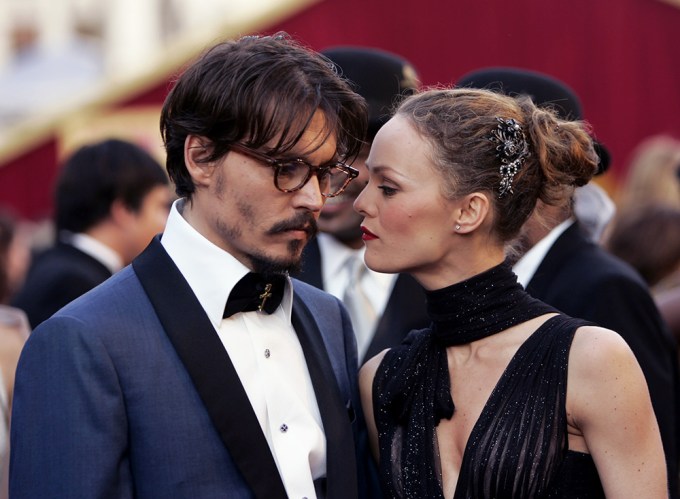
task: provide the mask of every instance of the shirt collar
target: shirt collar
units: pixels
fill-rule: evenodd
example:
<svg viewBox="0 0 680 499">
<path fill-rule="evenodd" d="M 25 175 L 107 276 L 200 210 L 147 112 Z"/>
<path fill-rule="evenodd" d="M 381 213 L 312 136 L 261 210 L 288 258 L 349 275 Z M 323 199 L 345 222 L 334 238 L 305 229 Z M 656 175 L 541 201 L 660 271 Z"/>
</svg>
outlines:
<svg viewBox="0 0 680 499">
<path fill-rule="evenodd" d="M 530 249 L 517 261 L 513 267 L 513 272 L 517 275 L 519 283 L 526 288 L 543 260 L 550 249 L 563 232 L 569 228 L 576 220 L 572 218 L 569 218 L 555 227 L 542 239 Z"/>
<path fill-rule="evenodd" d="M 250 270 L 229 253 L 209 241 L 184 219 L 179 210 L 184 200 L 180 199 L 174 202 L 171 208 L 165 230 L 161 238 L 161 243 L 184 277 L 213 325 L 218 329 L 223 318 L 223 313 L 229 294 L 237 282 Z M 290 320 L 292 307 L 292 287 L 289 277 L 282 304 L 287 320 Z"/>
<path fill-rule="evenodd" d="M 108 246 L 96 239 L 84 233 L 64 233 L 59 236 L 63 241 L 69 244 L 98 261 L 110 270 L 112 274 L 120 270 L 124 266 L 124 262 L 118 253 Z"/>
</svg>

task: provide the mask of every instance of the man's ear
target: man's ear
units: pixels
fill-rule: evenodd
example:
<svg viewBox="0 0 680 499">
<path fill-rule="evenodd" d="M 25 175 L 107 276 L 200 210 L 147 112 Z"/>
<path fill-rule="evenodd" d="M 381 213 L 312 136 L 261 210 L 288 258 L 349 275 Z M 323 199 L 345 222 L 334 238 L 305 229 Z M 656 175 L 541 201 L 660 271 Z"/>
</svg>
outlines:
<svg viewBox="0 0 680 499">
<path fill-rule="evenodd" d="M 459 200 L 459 205 L 457 209 L 456 217 L 454 217 L 454 231 L 457 233 L 468 233 L 472 232 L 482 225 L 488 216 L 491 208 L 490 200 L 486 194 L 479 192 L 475 192 L 465 196 Z"/>
<path fill-rule="evenodd" d="M 212 150 L 208 140 L 202 137 L 194 135 L 188 135 L 185 140 L 184 153 L 185 165 L 196 186 L 205 185 L 209 182 L 215 167 L 215 162 L 209 160 Z"/>
</svg>

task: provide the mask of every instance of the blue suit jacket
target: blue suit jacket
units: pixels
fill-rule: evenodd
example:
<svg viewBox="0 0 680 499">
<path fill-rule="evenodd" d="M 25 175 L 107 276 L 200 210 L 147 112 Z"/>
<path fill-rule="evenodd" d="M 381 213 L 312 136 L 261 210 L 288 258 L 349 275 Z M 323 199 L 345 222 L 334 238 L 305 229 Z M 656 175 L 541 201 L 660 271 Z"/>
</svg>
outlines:
<svg viewBox="0 0 680 499">
<path fill-rule="evenodd" d="M 11 437 L 10 493 L 13 498 L 213 498 L 286 498 L 286 494 L 267 443 L 232 364 L 215 331 L 180 272 L 156 239 L 137 260 L 101 285 L 67 306 L 31 333 L 17 368 Z M 294 280 L 293 323 L 305 355 L 319 405 L 327 441 L 327 498 L 345 499 L 357 496 L 354 407 L 359 403 L 356 387 L 357 358 L 353 335 L 347 314 L 336 299 L 303 283 Z"/>
</svg>

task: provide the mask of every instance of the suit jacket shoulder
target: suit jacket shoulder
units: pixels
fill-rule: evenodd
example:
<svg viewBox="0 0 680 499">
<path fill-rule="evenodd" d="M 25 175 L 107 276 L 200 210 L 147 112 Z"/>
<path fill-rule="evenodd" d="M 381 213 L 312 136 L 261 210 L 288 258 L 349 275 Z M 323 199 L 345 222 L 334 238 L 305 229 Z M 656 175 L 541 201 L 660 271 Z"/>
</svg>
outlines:
<svg viewBox="0 0 680 499">
<path fill-rule="evenodd" d="M 12 498 L 50 497 L 57 490 L 68 490 L 71 497 L 186 497 L 285 498 L 285 492 L 269 450 L 263 435 L 251 434 L 252 427 L 261 433 L 255 416 L 247 417 L 248 401 L 239 383 L 224 383 L 229 376 L 224 352 L 207 318 L 202 324 L 193 303 L 182 299 L 175 288 L 165 286 L 167 305 L 158 313 L 132 266 L 128 266 L 98 287 L 76 299 L 38 327 L 29 338 L 17 370 L 13 426 L 11 484 Z M 221 425 L 215 424 L 214 412 L 225 411 L 236 422 L 226 430 L 232 435 L 248 437 L 248 444 L 234 449 L 224 443 Z M 207 395 L 197 384 L 196 372 L 185 365 L 186 357 L 198 356 L 208 371 Z M 160 318 L 170 319 L 189 346 L 180 352 Z M 239 452 L 253 453 L 246 467 L 253 472 L 247 480 L 242 472 L 243 463 L 238 461 Z M 231 392 L 244 395 L 237 401 Z M 257 440 L 259 452 L 252 450 Z"/>
</svg>

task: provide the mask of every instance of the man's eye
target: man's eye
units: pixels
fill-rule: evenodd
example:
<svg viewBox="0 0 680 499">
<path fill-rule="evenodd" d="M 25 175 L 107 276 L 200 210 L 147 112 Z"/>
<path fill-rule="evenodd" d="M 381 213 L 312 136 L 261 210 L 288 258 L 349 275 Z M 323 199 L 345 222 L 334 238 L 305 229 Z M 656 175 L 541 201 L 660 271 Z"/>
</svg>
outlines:
<svg viewBox="0 0 680 499">
<path fill-rule="evenodd" d="M 298 176 L 303 166 L 301 163 L 293 161 L 287 161 L 279 164 L 279 177 L 294 178 Z"/>
</svg>

